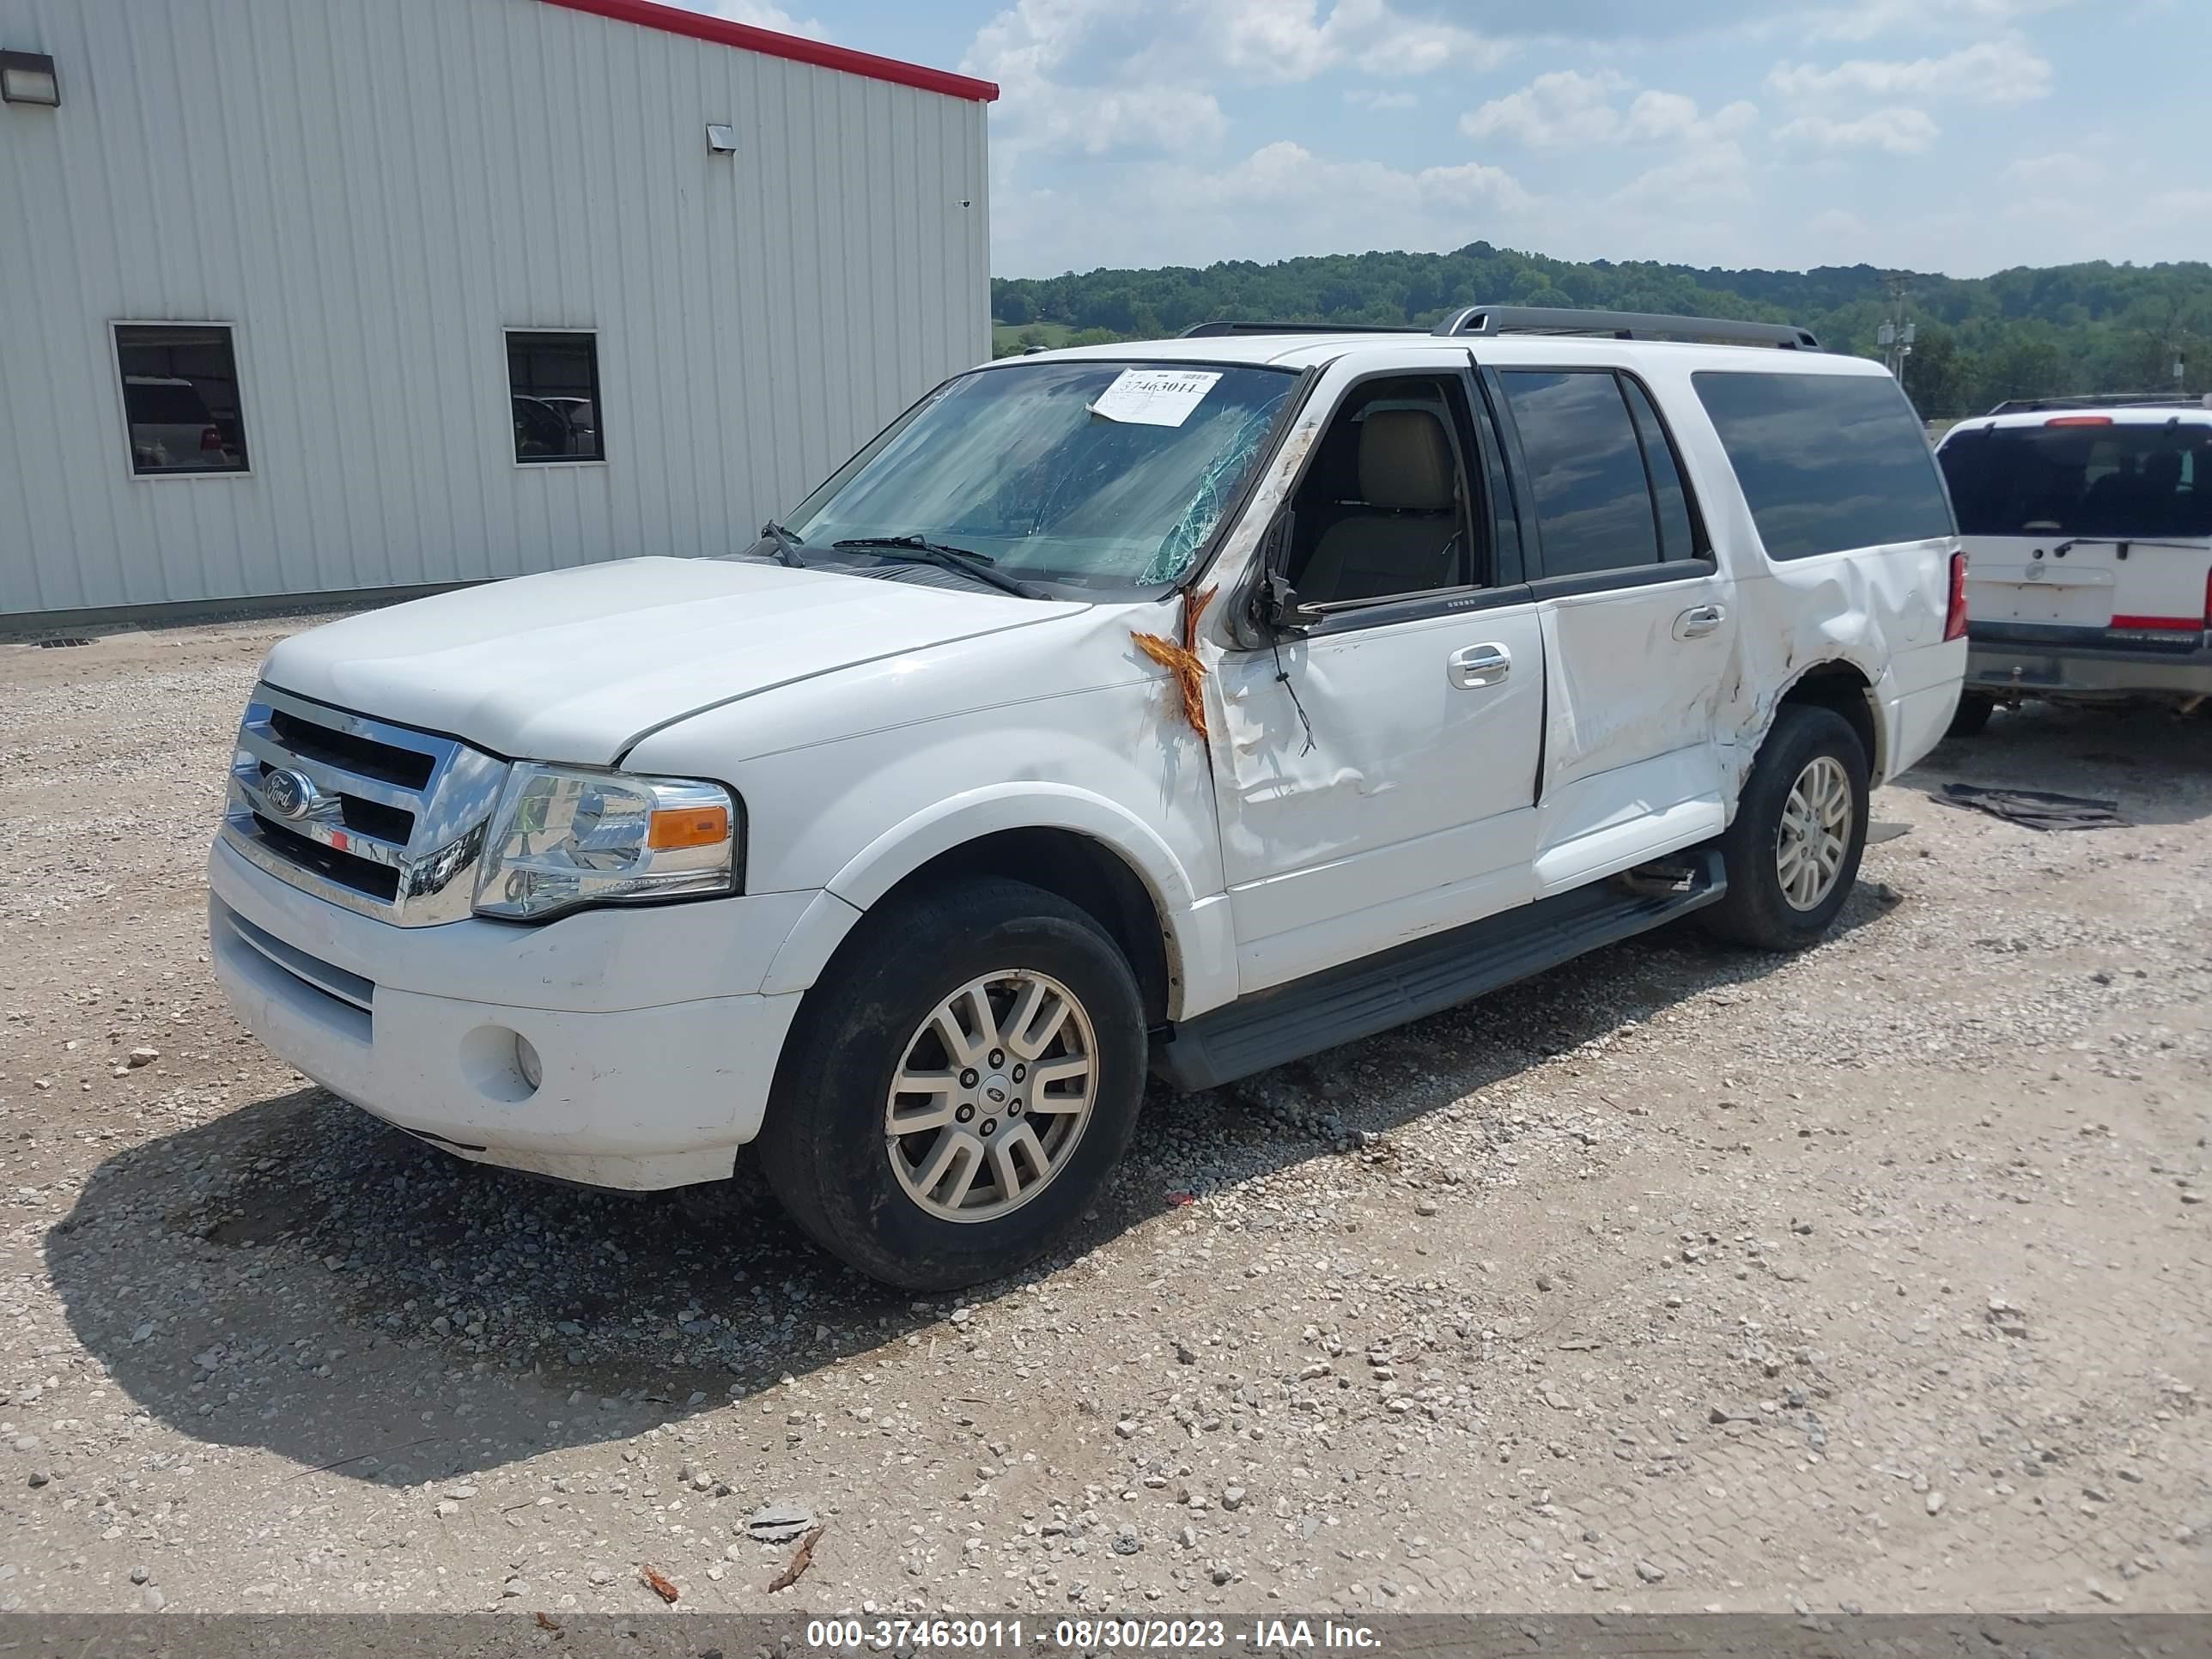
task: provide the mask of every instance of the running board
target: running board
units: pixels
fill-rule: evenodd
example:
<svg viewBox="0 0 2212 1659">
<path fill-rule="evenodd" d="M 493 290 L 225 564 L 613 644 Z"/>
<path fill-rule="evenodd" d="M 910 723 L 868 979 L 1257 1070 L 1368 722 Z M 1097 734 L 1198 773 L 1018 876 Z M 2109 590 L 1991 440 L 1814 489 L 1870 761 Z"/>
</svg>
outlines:
<svg viewBox="0 0 2212 1659">
<path fill-rule="evenodd" d="M 1215 1087 L 1436 1013 L 1698 910 L 1722 898 L 1727 884 L 1718 850 L 1703 847 L 1357 962 L 1255 994 L 1174 1027 L 1171 1036 L 1153 1048 L 1152 1070 L 1184 1091 Z"/>
</svg>

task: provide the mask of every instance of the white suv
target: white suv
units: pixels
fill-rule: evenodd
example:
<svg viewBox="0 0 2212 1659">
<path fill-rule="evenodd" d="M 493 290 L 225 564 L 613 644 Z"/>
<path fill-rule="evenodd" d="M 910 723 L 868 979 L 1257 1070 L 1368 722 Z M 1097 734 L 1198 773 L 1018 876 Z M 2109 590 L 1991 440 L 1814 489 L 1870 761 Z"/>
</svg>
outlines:
<svg viewBox="0 0 2212 1659">
<path fill-rule="evenodd" d="M 720 1182 L 746 1142 L 799 1224 L 849 1263 L 901 1285 L 946 1288 L 1002 1273 L 1038 1254 L 1099 1189 L 1131 1136 L 1148 1068 L 1183 1088 L 1207 1087 L 1395 1025 L 1682 915 L 1766 950 L 1817 940 L 1848 897 L 1864 840 L 1868 791 L 1929 750 L 1953 716 L 1965 660 L 1962 569 L 1949 503 L 1920 426 L 1891 376 L 1789 329 L 1723 321 L 1486 308 L 1419 334 L 1211 324 L 1179 340 L 1030 355 L 975 370 L 932 391 L 744 556 L 590 566 L 421 600 L 319 628 L 276 647 L 246 714 L 210 872 L 213 960 L 241 1020 L 311 1078 L 406 1131 L 471 1159 L 613 1188 Z"/>
<path fill-rule="evenodd" d="M 2191 708 L 2212 693 L 2212 400 L 2088 398 L 2012 404 L 1951 428 L 1938 448 L 1970 556 L 1968 678 L 1953 732 L 1967 736 L 1983 728 L 1995 708 L 2030 699 L 2078 702 L 2148 700 Z"/>
</svg>

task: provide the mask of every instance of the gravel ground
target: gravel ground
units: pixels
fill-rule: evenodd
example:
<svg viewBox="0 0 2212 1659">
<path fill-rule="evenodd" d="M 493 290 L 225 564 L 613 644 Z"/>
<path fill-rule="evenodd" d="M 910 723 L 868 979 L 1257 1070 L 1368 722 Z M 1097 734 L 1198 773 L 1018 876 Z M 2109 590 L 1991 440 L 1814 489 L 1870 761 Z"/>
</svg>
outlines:
<svg viewBox="0 0 2212 1659">
<path fill-rule="evenodd" d="M 1911 834 L 1875 848 L 1838 938 L 1793 960 L 1721 950 L 1684 930 L 1613 950 L 1458 1012 L 1212 1095 L 1153 1097 L 1125 1172 L 1072 1246 L 1038 1270 L 958 1302 L 892 1297 L 813 1254 L 751 1190 L 716 1206 L 592 1195 L 459 1164 L 336 1102 L 265 1054 L 229 1019 L 206 969 L 202 865 L 233 723 L 262 652 L 295 622 L 116 635 L 80 650 L 0 652 L 0 1610 L 657 1609 L 648 1566 L 702 1609 L 1030 1611 L 2206 1609 L 2212 1602 L 2206 1210 L 2212 752 L 2203 722 L 2031 712 L 1944 750 L 1875 805 Z M 2132 828 L 2042 836 L 1929 799 L 1952 777 L 2118 797 Z M 747 1525 L 773 1507 L 824 1527 L 805 1577 L 770 1598 L 794 1547 Z"/>
</svg>

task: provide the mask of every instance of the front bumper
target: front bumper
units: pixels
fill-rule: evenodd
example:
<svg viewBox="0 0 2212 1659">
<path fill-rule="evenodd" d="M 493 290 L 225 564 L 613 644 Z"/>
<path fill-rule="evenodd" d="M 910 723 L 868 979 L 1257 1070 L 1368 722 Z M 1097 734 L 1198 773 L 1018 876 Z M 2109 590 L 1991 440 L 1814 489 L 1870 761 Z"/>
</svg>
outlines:
<svg viewBox="0 0 2212 1659">
<path fill-rule="evenodd" d="M 1967 693 L 2111 697 L 2148 696 L 2181 698 L 2212 695 L 2212 648 L 2203 644 L 2207 635 L 2179 635 L 2172 642 L 2133 648 L 2112 643 L 2079 644 L 2056 638 L 2005 637 L 1978 631 L 1972 635 L 1966 679 Z M 2107 640 L 2102 630 L 2088 630 L 2102 642 Z M 2051 629 L 2051 635 L 2074 630 Z"/>
<path fill-rule="evenodd" d="M 579 914 L 536 928 L 476 920 L 406 930 L 333 906 L 254 867 L 219 841 L 210 859 L 210 954 L 217 977 L 238 1018 L 276 1054 L 343 1099 L 464 1158 L 600 1187 L 654 1189 L 728 1176 L 738 1146 L 757 1135 L 799 992 L 762 993 L 775 956 L 813 895 L 789 894 Z M 517 1038 L 535 1050 L 540 1080 L 525 1076 Z"/>
</svg>

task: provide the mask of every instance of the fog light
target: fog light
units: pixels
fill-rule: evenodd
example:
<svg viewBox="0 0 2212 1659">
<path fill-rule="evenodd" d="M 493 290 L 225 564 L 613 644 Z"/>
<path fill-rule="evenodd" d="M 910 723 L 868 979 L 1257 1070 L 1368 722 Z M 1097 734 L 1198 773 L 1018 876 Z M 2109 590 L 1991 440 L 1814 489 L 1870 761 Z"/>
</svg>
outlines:
<svg viewBox="0 0 2212 1659">
<path fill-rule="evenodd" d="M 541 1086 L 543 1079 L 541 1059 L 538 1052 L 527 1040 L 518 1034 L 515 1039 L 515 1060 L 518 1070 L 533 1091 Z"/>
</svg>

